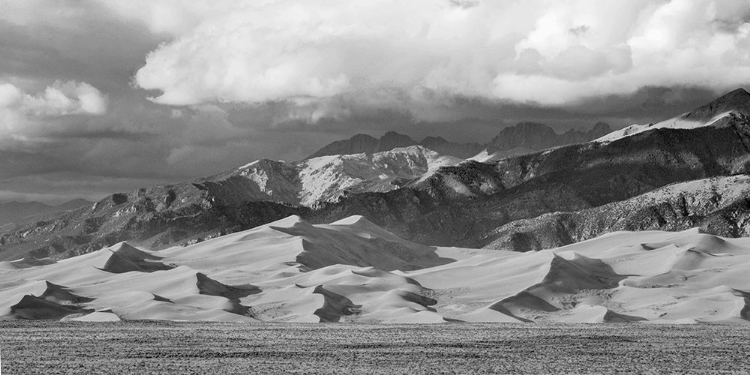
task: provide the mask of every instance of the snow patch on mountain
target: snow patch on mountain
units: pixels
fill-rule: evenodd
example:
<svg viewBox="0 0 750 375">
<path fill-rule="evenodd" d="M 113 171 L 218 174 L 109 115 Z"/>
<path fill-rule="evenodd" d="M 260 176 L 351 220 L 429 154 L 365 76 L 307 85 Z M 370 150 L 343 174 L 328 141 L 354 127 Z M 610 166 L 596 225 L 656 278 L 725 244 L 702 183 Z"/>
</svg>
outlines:
<svg viewBox="0 0 750 375">
<path fill-rule="evenodd" d="M 739 114 L 733 111 L 728 111 L 717 115 L 706 121 L 697 121 L 685 119 L 686 114 L 654 124 L 639 125 L 635 124 L 613 132 L 593 141 L 603 143 L 610 142 L 636 134 L 655 129 L 693 129 L 710 126 L 717 127 L 726 126 L 728 121 L 721 121 L 730 119 Z"/>
<path fill-rule="evenodd" d="M 746 118 L 750 113 L 750 93 L 742 89 L 737 89 L 722 96 L 713 101 L 691 111 L 655 124 L 640 125 L 636 124 L 610 133 L 591 142 L 607 143 L 636 134 L 655 129 L 693 129 L 710 126 L 715 127 L 722 127 L 727 126 L 733 121 L 739 118 Z"/>
<path fill-rule="evenodd" d="M 441 167 L 456 165 L 466 160 L 441 154 L 420 146 L 409 146 L 372 154 L 361 153 L 357 154 L 322 156 L 294 163 L 289 163 L 267 160 L 258 160 L 241 167 L 229 175 L 244 177 L 256 191 L 259 199 L 312 206 L 319 202 L 334 201 L 347 194 L 366 192 L 385 192 L 396 189 L 406 183 Z"/>
</svg>

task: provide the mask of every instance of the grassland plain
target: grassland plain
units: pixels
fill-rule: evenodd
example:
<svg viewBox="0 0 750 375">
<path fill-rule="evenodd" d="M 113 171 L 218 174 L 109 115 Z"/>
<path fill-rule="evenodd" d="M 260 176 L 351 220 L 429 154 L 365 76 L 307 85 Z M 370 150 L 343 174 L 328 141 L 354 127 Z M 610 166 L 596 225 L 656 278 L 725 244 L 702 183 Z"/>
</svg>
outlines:
<svg viewBox="0 0 750 375">
<path fill-rule="evenodd" d="M 0 346 L 2 350 L 2 369 L 5 374 L 95 373 L 99 374 L 236 373 L 251 371 L 258 373 L 498 373 L 665 373 L 746 373 L 750 367 L 750 326 L 617 324 L 587 325 L 488 324 L 395 325 L 319 324 L 271 324 L 140 322 L 94 323 L 34 321 L 0 321 Z"/>
</svg>

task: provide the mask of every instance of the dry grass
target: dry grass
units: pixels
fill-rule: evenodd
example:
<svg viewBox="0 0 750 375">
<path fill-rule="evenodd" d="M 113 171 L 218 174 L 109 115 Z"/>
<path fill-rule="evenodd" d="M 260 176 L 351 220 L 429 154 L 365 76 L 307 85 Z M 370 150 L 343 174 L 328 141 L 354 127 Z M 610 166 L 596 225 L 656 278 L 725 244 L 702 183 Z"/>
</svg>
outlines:
<svg viewBox="0 0 750 375">
<path fill-rule="evenodd" d="M 625 325 L 501 325 L 473 324 L 419 325 L 257 324 L 143 322 L 98 323 L 0 321 L 0 346 L 2 350 L 2 369 L 6 374 L 41 373 L 234 373 L 250 371 L 266 373 L 505 373 L 700 372 L 742 372 L 750 368 L 748 326 L 679 326 L 629 324 Z"/>
</svg>

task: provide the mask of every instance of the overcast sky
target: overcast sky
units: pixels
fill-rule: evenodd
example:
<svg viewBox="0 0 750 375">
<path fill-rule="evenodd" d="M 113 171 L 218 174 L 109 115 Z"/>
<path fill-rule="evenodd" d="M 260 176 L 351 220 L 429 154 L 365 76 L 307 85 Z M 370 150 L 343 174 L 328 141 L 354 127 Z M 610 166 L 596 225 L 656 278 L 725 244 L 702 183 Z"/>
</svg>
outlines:
<svg viewBox="0 0 750 375">
<path fill-rule="evenodd" d="M 0 0 L 0 201 L 27 200 L 58 202 L 77 197 L 96 199 L 108 193 L 213 174 L 261 158 L 299 160 L 332 141 L 363 133 L 378 135 L 392 129 L 418 138 L 436 134 L 451 140 L 485 142 L 505 127 L 524 120 L 542 121 L 559 130 L 590 127 L 599 120 L 617 127 L 656 121 L 677 115 L 737 87 L 750 88 L 750 3 L 746 0 L 588 0 L 584 1 L 436 0 L 186 0 Z"/>
</svg>

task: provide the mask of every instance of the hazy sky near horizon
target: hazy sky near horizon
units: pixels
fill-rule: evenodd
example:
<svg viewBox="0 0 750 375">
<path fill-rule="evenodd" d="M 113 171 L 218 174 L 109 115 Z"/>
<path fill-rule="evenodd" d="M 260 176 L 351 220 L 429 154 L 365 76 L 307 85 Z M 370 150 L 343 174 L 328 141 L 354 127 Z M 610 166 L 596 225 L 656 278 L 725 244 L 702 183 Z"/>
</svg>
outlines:
<svg viewBox="0 0 750 375">
<path fill-rule="evenodd" d="M 362 133 L 378 136 L 392 129 L 419 139 L 430 134 L 461 142 L 485 142 L 504 127 L 526 120 L 544 122 L 559 130 L 589 127 L 602 120 L 616 127 L 665 119 L 693 108 L 737 87 L 750 88 L 750 2 L 743 0 L 526 0 L 522 1 L 452 0 L 253 0 L 0 0 L 0 201 L 27 200 L 58 202 L 77 197 L 94 199 L 109 193 L 213 174 L 261 158 L 300 160 L 329 142 Z"/>
</svg>

